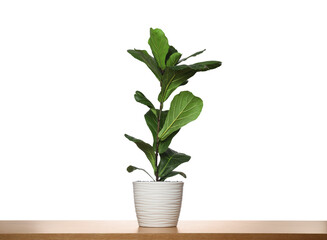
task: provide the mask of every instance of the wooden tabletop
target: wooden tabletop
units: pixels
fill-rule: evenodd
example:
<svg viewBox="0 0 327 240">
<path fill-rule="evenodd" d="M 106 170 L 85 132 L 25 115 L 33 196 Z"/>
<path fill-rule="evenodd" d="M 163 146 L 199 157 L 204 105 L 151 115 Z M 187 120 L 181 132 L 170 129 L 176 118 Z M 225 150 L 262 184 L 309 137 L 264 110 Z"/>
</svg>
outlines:
<svg viewBox="0 0 327 240">
<path fill-rule="evenodd" d="M 251 240 L 312 240 L 327 240 L 327 221 L 180 221 L 176 228 L 142 228 L 138 226 L 136 221 L 0 221 L 0 240 L 103 240 L 122 239 L 127 240 L 131 239 L 150 240 L 173 240 L 178 239 L 193 240 Z"/>
</svg>

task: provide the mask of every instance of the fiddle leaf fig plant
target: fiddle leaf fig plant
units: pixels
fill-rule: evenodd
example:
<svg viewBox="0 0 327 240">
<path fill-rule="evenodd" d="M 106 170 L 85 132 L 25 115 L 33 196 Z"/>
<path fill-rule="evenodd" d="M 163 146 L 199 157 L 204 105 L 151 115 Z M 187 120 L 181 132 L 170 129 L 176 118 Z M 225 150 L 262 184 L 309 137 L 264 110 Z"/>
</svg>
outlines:
<svg viewBox="0 0 327 240">
<path fill-rule="evenodd" d="M 180 63 L 185 61 L 202 53 L 206 50 L 199 51 L 185 58 L 181 59 L 182 55 L 174 47 L 170 45 L 167 38 L 161 29 L 151 29 L 148 41 L 153 57 L 145 50 L 132 49 L 128 51 L 133 57 L 142 62 L 149 68 L 158 80 L 160 88 L 158 95 L 159 108 L 156 108 L 154 104 L 140 91 L 136 91 L 134 97 L 136 101 L 148 107 L 149 109 L 144 116 L 147 125 L 153 137 L 153 141 L 151 144 L 126 134 L 125 137 L 132 142 L 134 142 L 139 149 L 143 151 L 145 155 L 149 160 L 153 170 L 154 178 L 145 170 L 131 165 L 127 168 L 128 173 L 137 170 L 141 170 L 147 173 L 151 177 L 153 181 L 164 181 L 168 178 L 178 175 L 186 178 L 186 174 L 175 170 L 179 165 L 190 160 L 190 156 L 173 150 L 169 147 L 173 139 L 182 127 L 195 120 L 200 114 L 203 106 L 203 102 L 200 97 L 194 96 L 190 91 L 183 91 L 174 96 L 170 104 L 169 110 L 164 110 L 164 103 L 177 88 L 188 83 L 188 80 L 198 72 L 211 70 L 221 66 L 221 62 L 217 61 L 206 61 L 188 65 Z"/>
</svg>

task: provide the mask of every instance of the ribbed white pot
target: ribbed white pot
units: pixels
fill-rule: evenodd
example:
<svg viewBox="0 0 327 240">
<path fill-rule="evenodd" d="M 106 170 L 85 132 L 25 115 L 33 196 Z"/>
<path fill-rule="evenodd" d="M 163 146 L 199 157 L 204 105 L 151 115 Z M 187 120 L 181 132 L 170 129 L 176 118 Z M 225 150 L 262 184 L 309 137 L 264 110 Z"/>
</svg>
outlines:
<svg viewBox="0 0 327 240">
<path fill-rule="evenodd" d="M 183 182 L 139 182 L 133 182 L 134 198 L 136 213 L 138 221 L 140 227 L 175 227 L 177 224 L 180 212 L 182 202 L 183 188 Z"/>
</svg>

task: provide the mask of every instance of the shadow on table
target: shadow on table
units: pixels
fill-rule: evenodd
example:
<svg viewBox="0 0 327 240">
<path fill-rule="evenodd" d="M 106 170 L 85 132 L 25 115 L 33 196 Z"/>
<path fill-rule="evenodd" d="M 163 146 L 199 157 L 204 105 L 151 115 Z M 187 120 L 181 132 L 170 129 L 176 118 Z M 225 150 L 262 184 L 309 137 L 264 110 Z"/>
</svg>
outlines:
<svg viewBox="0 0 327 240">
<path fill-rule="evenodd" d="M 143 227 L 139 227 L 138 229 L 138 233 L 178 233 L 178 229 L 177 227 L 165 228 L 151 228 Z"/>
</svg>

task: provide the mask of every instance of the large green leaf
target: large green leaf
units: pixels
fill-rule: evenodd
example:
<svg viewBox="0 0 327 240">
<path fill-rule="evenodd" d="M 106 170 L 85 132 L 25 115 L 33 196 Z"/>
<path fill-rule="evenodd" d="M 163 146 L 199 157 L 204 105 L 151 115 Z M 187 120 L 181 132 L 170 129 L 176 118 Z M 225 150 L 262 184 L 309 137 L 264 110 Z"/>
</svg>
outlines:
<svg viewBox="0 0 327 240">
<path fill-rule="evenodd" d="M 168 148 L 166 152 L 161 154 L 160 155 L 160 162 L 158 168 L 158 174 L 160 178 L 164 178 L 168 175 L 172 173 L 171 172 L 181 164 L 189 161 L 191 157 L 185 154 L 181 153 L 179 153 L 169 148 Z"/>
<path fill-rule="evenodd" d="M 222 63 L 218 61 L 207 61 L 205 62 L 201 62 L 190 65 L 180 65 L 169 67 L 166 69 L 162 78 L 162 88 L 158 98 L 159 101 L 162 102 L 166 101 L 173 91 L 180 86 L 186 84 L 188 79 L 193 76 L 196 72 L 210 70 L 219 67 Z"/>
<path fill-rule="evenodd" d="M 148 175 L 149 175 L 152 180 L 155 181 L 152 177 L 145 169 L 136 167 L 131 165 L 129 166 L 128 166 L 126 170 L 130 173 L 136 170 L 140 170 L 143 171 Z"/>
<path fill-rule="evenodd" d="M 164 177 L 160 178 L 159 182 L 160 181 L 165 181 L 167 178 L 172 177 L 178 175 L 180 175 L 184 177 L 185 178 L 187 178 L 186 174 L 182 172 L 174 171 L 171 172 Z"/>
<path fill-rule="evenodd" d="M 133 137 L 126 134 L 124 136 L 129 140 L 135 143 L 139 149 L 140 149 L 144 152 L 146 156 L 149 160 L 155 172 L 157 167 L 156 168 L 155 158 L 155 154 L 153 148 L 150 144 L 146 143 L 143 141 L 139 139 L 137 139 Z"/>
<path fill-rule="evenodd" d="M 155 109 L 154 105 L 148 100 L 142 92 L 138 91 L 136 91 L 136 93 L 134 95 L 135 100 L 138 102 L 147 106 L 151 109 Z"/>
<path fill-rule="evenodd" d="M 198 55 L 204 52 L 206 49 L 205 49 L 201 51 L 199 51 L 185 58 L 181 59 L 178 63 L 183 62 L 181 61 L 185 61 L 191 57 L 197 56 Z"/>
<path fill-rule="evenodd" d="M 165 35 L 163 31 L 160 29 L 154 29 L 150 28 L 150 37 L 148 43 L 149 44 L 152 51 L 154 57 L 158 65 L 161 69 L 161 70 L 165 70 L 166 66 L 165 62 L 166 56 L 169 50 L 169 47 L 168 40 Z"/>
<path fill-rule="evenodd" d="M 162 75 L 161 71 L 157 64 L 156 60 L 151 56 L 148 54 L 146 50 L 139 50 L 135 49 L 133 50 L 127 50 L 128 54 L 129 53 L 135 58 L 141 61 L 147 65 L 149 69 L 153 72 L 159 81 L 161 81 Z"/>
<path fill-rule="evenodd" d="M 198 97 L 194 96 L 191 92 L 187 91 L 183 91 L 174 97 L 171 103 L 169 111 L 163 127 L 159 133 L 159 138 L 162 142 L 171 134 L 187 124 L 197 118 L 202 110 L 203 104 L 202 100 Z"/>
<path fill-rule="evenodd" d="M 182 55 L 181 53 L 176 52 L 172 54 L 169 58 L 166 63 L 166 66 L 169 67 L 175 66 L 178 62 L 178 61 Z"/>
</svg>

